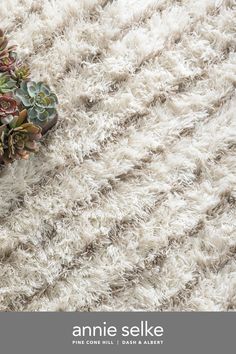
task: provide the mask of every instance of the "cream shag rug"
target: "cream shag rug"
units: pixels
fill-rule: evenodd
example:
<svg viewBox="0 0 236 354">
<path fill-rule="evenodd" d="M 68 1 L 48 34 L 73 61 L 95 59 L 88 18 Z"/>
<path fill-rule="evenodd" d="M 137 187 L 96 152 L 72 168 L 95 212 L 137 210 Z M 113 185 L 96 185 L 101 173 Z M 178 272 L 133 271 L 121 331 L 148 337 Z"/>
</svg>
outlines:
<svg viewBox="0 0 236 354">
<path fill-rule="evenodd" d="M 236 70 L 235 1 L 195 0 L 109 0 L 1 0 L 0 24 L 17 44 L 19 53 L 32 66 L 32 76 L 37 80 L 42 79 L 49 83 L 58 95 L 60 102 L 60 123 L 45 139 L 38 155 L 27 162 L 19 162 L 0 171 L 0 311 L 137 311 L 232 310 L 236 308 L 236 210 L 236 168 L 235 149 L 236 143 L 235 94 Z"/>
</svg>

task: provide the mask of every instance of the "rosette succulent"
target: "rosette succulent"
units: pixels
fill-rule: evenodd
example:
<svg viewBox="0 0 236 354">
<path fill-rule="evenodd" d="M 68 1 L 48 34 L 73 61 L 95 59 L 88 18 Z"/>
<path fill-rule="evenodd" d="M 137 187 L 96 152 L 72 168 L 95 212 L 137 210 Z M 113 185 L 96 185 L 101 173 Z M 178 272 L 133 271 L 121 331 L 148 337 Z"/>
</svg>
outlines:
<svg viewBox="0 0 236 354">
<path fill-rule="evenodd" d="M 16 53 L 12 51 L 11 51 L 4 53 L 0 54 L 0 71 L 4 72 L 11 71 L 13 68 L 15 64 L 16 58 Z"/>
<path fill-rule="evenodd" d="M 41 82 L 37 83 L 33 81 L 23 81 L 19 89 L 17 89 L 15 93 L 16 97 L 20 100 L 24 107 L 26 107 L 28 111 L 28 120 L 33 123 L 42 126 L 46 123 L 51 119 L 53 119 L 56 113 L 56 104 L 58 103 L 57 96 L 52 92 L 48 86 Z"/>
<path fill-rule="evenodd" d="M 37 142 L 41 139 L 41 127 L 36 126 L 32 123 L 22 123 L 26 116 L 24 111 L 22 111 L 18 118 L 13 122 L 12 127 L 7 125 L 2 125 L 0 128 L 0 154 L 5 163 L 9 163 L 16 159 L 28 159 L 30 152 L 35 152 L 38 150 L 38 146 Z"/>
<path fill-rule="evenodd" d="M 30 75 L 30 70 L 28 66 L 28 65 L 23 64 L 19 62 L 17 62 L 14 69 L 11 73 L 11 75 L 16 81 L 20 82 L 28 79 Z"/>
<path fill-rule="evenodd" d="M 20 126 L 10 130 L 7 136 L 8 143 L 7 156 L 10 159 L 17 159 L 21 158 L 26 159 L 29 157 L 29 152 L 35 152 L 38 150 L 38 146 L 37 141 L 39 141 L 41 137 L 41 128 L 30 123 L 25 123 Z"/>
<path fill-rule="evenodd" d="M 9 124 L 14 118 L 14 116 L 18 116 L 19 112 L 17 103 L 15 99 L 9 96 L 3 95 L 5 96 L 0 96 L 0 122 L 3 124 Z"/>
<path fill-rule="evenodd" d="M 17 86 L 15 80 L 13 80 L 9 74 L 5 73 L 0 73 L 0 94 L 6 93 L 12 91 L 17 88 Z"/>
</svg>

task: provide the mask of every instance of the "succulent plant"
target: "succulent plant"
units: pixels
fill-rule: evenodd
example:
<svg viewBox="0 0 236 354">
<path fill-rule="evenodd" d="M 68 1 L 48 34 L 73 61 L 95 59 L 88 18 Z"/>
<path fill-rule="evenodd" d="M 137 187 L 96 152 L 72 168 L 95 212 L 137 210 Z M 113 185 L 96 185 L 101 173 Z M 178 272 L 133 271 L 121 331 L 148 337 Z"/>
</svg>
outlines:
<svg viewBox="0 0 236 354">
<path fill-rule="evenodd" d="M 11 127 L 3 124 L 0 128 L 0 153 L 5 163 L 9 163 L 17 159 L 28 159 L 30 152 L 34 152 L 38 151 L 38 146 L 37 142 L 41 139 L 41 128 L 31 123 L 26 122 L 22 124 L 22 121 L 25 120 L 26 115 L 25 112 L 27 111 L 22 111 L 14 122 L 13 127 Z"/>
<path fill-rule="evenodd" d="M 36 125 L 42 126 L 55 116 L 56 110 L 56 105 L 58 102 L 57 98 L 55 94 L 51 92 L 50 88 L 42 82 L 37 83 L 33 81 L 23 81 L 19 89 L 16 90 L 15 95 L 28 110 L 28 120 L 33 123 L 38 124 Z"/>
<path fill-rule="evenodd" d="M 13 70 L 15 64 L 16 58 L 16 53 L 12 51 L 8 51 L 4 54 L 0 54 L 0 70 L 1 72 L 5 72 Z"/>
<path fill-rule="evenodd" d="M 33 125 L 33 123 L 25 123 L 20 126 L 9 131 L 7 138 L 8 138 L 8 157 L 12 159 L 22 158 L 24 159 L 28 158 L 29 154 L 29 152 L 34 152 L 38 150 L 37 140 L 38 141 L 39 141 L 41 137 L 41 128 L 37 126 Z"/>
<path fill-rule="evenodd" d="M 28 65 L 23 64 L 19 62 L 17 62 L 13 71 L 11 71 L 11 74 L 12 78 L 19 82 L 24 81 L 28 79 L 30 75 L 30 70 L 28 66 Z"/>
<path fill-rule="evenodd" d="M 9 124 L 14 118 L 14 116 L 18 116 L 19 112 L 17 103 L 15 99 L 10 96 L 9 96 L 4 95 L 0 96 L 0 122 L 3 124 Z"/>
<path fill-rule="evenodd" d="M 8 73 L 0 73 L 0 94 L 6 93 L 12 91 L 17 88 L 16 82 L 11 77 Z"/>
<path fill-rule="evenodd" d="M 57 116 L 56 105 L 58 102 L 56 95 L 52 93 L 49 87 L 41 82 L 37 83 L 29 79 L 30 73 L 29 67 L 17 59 L 14 46 L 8 46 L 8 41 L 4 33 L 0 28 L 0 164 L 5 163 L 11 163 L 17 159 L 27 159 L 30 153 L 38 150 L 38 142 L 45 133 L 54 125 L 57 120 Z"/>
<path fill-rule="evenodd" d="M 15 46 L 9 46 L 8 48 L 8 41 L 3 31 L 1 29 L 0 32 L 0 72 L 5 72 L 13 70 L 16 60 L 17 56 L 15 50 Z"/>
</svg>

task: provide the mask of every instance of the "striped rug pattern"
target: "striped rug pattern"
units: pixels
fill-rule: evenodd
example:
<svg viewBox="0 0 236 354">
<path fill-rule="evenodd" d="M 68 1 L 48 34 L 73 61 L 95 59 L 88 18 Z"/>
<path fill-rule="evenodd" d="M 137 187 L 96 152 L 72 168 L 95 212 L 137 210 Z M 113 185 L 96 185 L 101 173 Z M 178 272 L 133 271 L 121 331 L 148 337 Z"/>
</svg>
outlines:
<svg viewBox="0 0 236 354">
<path fill-rule="evenodd" d="M 0 170 L 0 311 L 7 311 L 210 311 L 233 311 L 236 307 L 236 114 L 235 88 L 236 84 L 236 3 L 229 0 L 1 0 L 0 27 L 6 30 L 12 42 L 17 44 L 19 54 L 32 67 L 32 77 L 47 82 L 59 96 L 59 123 L 44 139 L 39 153 L 28 161 L 21 161 Z"/>
</svg>

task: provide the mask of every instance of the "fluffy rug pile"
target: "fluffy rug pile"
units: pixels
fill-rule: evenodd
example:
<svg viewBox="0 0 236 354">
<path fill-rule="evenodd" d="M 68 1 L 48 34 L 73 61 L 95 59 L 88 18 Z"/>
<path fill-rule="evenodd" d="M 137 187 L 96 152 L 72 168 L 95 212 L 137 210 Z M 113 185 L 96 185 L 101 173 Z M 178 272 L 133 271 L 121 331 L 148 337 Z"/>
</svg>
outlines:
<svg viewBox="0 0 236 354">
<path fill-rule="evenodd" d="M 1 0 L 0 25 L 18 46 L 18 54 L 31 65 L 33 78 L 47 82 L 58 95 L 60 121 L 44 140 L 39 153 L 28 161 L 20 161 L 0 170 L 0 311 L 137 311 L 232 310 L 236 308 L 236 169 L 235 148 L 236 144 L 235 95 L 236 71 L 235 2 L 230 0 L 109 0 Z"/>
</svg>

